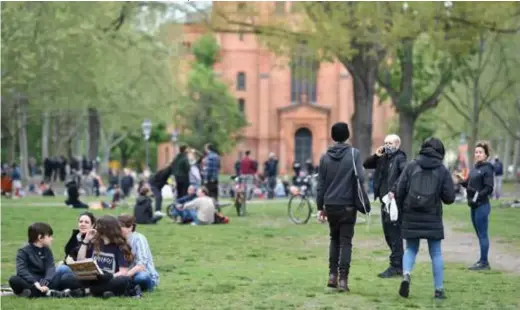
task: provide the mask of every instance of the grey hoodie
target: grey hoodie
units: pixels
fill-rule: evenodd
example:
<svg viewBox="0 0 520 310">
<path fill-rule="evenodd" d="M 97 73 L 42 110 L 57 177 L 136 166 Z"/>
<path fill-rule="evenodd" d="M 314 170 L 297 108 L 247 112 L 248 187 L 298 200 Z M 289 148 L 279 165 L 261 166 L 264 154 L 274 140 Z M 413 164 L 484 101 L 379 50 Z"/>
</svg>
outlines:
<svg viewBox="0 0 520 310">
<path fill-rule="evenodd" d="M 352 157 L 352 146 L 342 143 L 338 143 L 328 149 L 327 153 L 323 155 L 320 161 L 317 192 L 317 204 L 318 210 L 323 210 L 324 205 L 331 208 L 337 207 L 354 206 L 354 200 L 355 180 L 354 167 Z M 354 148 L 355 161 L 360 181 L 364 181 L 362 164 L 360 160 L 360 155 L 358 150 Z"/>
</svg>

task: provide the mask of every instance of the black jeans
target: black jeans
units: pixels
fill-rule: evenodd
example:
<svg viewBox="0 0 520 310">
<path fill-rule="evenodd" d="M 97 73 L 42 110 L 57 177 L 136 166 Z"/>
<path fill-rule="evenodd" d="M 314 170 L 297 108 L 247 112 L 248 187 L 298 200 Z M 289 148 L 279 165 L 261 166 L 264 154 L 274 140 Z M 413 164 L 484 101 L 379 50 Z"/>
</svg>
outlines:
<svg viewBox="0 0 520 310">
<path fill-rule="evenodd" d="M 396 222 L 391 222 L 389 214 L 382 209 L 381 212 L 381 218 L 385 239 L 388 246 L 391 251 L 389 258 L 390 262 L 390 266 L 398 269 L 402 269 L 402 262 L 404 250 L 401 230 L 401 226 L 400 219 Z"/>
<path fill-rule="evenodd" d="M 106 274 L 105 273 L 105 277 L 101 277 L 98 281 L 90 282 L 90 286 L 89 284 L 91 294 L 95 297 L 102 297 L 104 292 L 110 291 L 116 296 L 123 296 L 128 295 L 130 289 L 133 282 L 130 277 L 123 276 L 115 277 L 111 277 Z"/>
<path fill-rule="evenodd" d="M 156 211 L 161 211 L 162 205 L 162 190 L 154 186 L 151 186 L 151 189 L 153 194 L 155 198 L 155 207 Z"/>
<path fill-rule="evenodd" d="M 354 234 L 354 228 L 356 221 L 356 212 L 355 207 L 343 207 L 335 206 L 333 207 L 326 207 L 330 233 L 329 258 L 329 273 L 331 274 L 338 275 L 339 270 L 339 278 L 348 278 L 351 260 L 352 248 L 352 241 Z"/>
<path fill-rule="evenodd" d="M 219 184 L 217 179 L 216 181 L 209 181 L 204 185 L 207 187 L 209 194 L 209 196 L 213 198 L 217 201 L 218 201 L 219 188 Z"/>
<path fill-rule="evenodd" d="M 58 273 L 57 272 L 47 287 L 52 290 L 74 289 L 82 287 L 76 280 L 72 274 L 67 274 L 63 275 Z M 25 289 L 31 290 L 31 297 L 42 297 L 46 295 L 36 288 L 33 283 L 29 283 L 20 277 L 15 275 L 9 279 L 9 284 L 15 294 L 20 294 Z"/>
<path fill-rule="evenodd" d="M 178 198 L 183 197 L 187 195 L 188 188 L 190 184 L 189 183 L 189 178 L 181 178 L 175 177 L 176 184 L 177 196 Z"/>
</svg>

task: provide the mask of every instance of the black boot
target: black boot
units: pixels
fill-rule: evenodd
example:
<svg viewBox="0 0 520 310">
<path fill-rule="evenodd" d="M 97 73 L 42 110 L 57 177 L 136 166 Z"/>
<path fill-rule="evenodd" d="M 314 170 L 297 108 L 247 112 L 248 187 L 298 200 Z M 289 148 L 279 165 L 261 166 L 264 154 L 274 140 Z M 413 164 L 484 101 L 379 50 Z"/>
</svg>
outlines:
<svg viewBox="0 0 520 310">
<path fill-rule="evenodd" d="M 399 291 L 399 295 L 405 298 L 408 298 L 409 294 L 410 287 L 411 281 L 411 277 L 409 274 L 405 274 L 401 283 Z"/>
<path fill-rule="evenodd" d="M 383 278 L 390 278 L 395 277 L 402 276 L 402 269 L 391 266 L 390 266 L 383 272 L 379 274 L 378 273 L 378 277 Z"/>
<path fill-rule="evenodd" d="M 338 278 L 336 274 L 330 274 L 329 277 L 328 284 L 327 282 L 327 287 L 332 288 L 337 288 L 338 286 Z"/>
<path fill-rule="evenodd" d="M 489 263 L 476 262 L 473 266 L 472 266 L 468 268 L 469 270 L 476 271 L 486 270 L 490 270 L 490 268 Z"/>
<path fill-rule="evenodd" d="M 348 279 L 346 278 L 340 278 L 339 282 L 338 289 L 340 292 L 349 292 L 350 290 L 348 286 Z"/>
<path fill-rule="evenodd" d="M 436 299 L 446 299 L 446 294 L 445 296 L 444 290 L 440 289 L 442 290 L 435 290 L 434 297 Z"/>
</svg>

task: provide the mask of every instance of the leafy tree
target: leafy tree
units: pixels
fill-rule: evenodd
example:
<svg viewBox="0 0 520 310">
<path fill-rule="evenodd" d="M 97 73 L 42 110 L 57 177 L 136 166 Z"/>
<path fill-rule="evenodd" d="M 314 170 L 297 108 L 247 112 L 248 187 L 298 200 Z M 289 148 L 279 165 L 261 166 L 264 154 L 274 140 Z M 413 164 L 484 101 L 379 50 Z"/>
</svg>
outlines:
<svg viewBox="0 0 520 310">
<path fill-rule="evenodd" d="M 408 51 L 409 64 L 413 59 L 413 49 L 403 47 L 408 46 L 424 33 L 431 39 L 440 42 L 441 38 L 448 38 L 452 49 L 464 51 L 466 47 L 466 38 L 473 38 L 472 31 L 483 28 L 495 31 L 515 31 L 518 26 L 511 20 L 519 14 L 518 3 L 504 2 L 491 7 L 485 3 L 455 3 L 447 15 L 444 2 L 415 2 L 411 4 L 399 2 L 291 2 L 295 9 L 291 12 L 292 16 L 270 14 L 272 8 L 270 2 L 238 9 L 235 4 L 227 3 L 214 7 L 210 26 L 214 31 L 229 32 L 248 32 L 258 34 L 268 48 L 282 55 L 289 55 L 293 47 L 304 42 L 325 60 L 337 60 L 343 64 L 353 77 L 354 97 L 354 112 L 352 120 L 355 138 L 354 142 L 360 149 L 363 157 L 368 154 L 371 148 L 373 99 L 376 92 L 376 81 L 382 61 L 396 56 L 398 50 Z M 413 84 L 409 81 L 418 76 L 408 71 L 401 75 L 408 78 L 403 89 L 393 89 L 402 94 L 397 96 L 397 102 L 393 102 L 399 112 L 407 110 L 405 106 L 427 101 L 420 110 L 436 105 L 438 96 L 449 79 L 445 77 L 428 96 L 413 99 Z M 406 124 L 409 128 L 404 130 L 409 134 L 405 139 L 410 142 L 413 124 L 409 119 Z M 418 115 L 417 110 L 411 109 L 413 113 L 409 113 L 404 116 Z"/>
<path fill-rule="evenodd" d="M 181 127 L 180 141 L 196 148 L 202 149 L 205 143 L 213 143 L 219 151 L 224 152 L 230 151 L 236 144 L 240 138 L 240 130 L 248 124 L 239 108 L 236 99 L 230 94 L 228 85 L 218 79 L 213 70 L 213 65 L 218 61 L 219 48 L 215 39 L 210 33 L 203 36 L 193 44 L 193 52 L 195 59 L 188 77 L 188 95 L 176 111 L 179 129 Z"/>
</svg>

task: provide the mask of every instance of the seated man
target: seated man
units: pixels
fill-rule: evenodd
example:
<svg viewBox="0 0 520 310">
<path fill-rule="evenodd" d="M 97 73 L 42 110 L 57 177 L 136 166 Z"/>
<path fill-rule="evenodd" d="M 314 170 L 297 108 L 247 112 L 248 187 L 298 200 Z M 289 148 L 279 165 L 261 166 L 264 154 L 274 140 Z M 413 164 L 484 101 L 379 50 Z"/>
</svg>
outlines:
<svg viewBox="0 0 520 310">
<path fill-rule="evenodd" d="M 117 218 L 120 223 L 123 236 L 125 236 L 135 258 L 128 271 L 127 276 L 132 278 L 135 285 L 139 285 L 142 291 L 150 291 L 159 284 L 159 275 L 156 270 L 154 265 L 153 258 L 149 245 L 145 236 L 135 231 L 136 226 L 135 217 L 128 215 L 122 215 Z"/>
<path fill-rule="evenodd" d="M 197 198 L 187 203 L 183 206 L 184 214 L 183 219 L 190 220 L 192 221 L 192 225 L 202 225 L 213 224 L 216 210 L 215 203 L 214 199 L 209 196 L 209 190 L 203 186 L 197 190 Z"/>
<path fill-rule="evenodd" d="M 182 210 L 181 209 L 182 205 L 189 202 L 193 200 L 197 197 L 196 193 L 196 189 L 194 185 L 190 185 L 188 188 L 187 193 L 184 197 L 178 198 L 177 201 L 170 205 L 167 210 L 167 213 L 170 218 L 176 222 L 178 218 L 179 218 L 183 219 L 184 215 L 184 211 Z"/>
<path fill-rule="evenodd" d="M 68 198 L 65 202 L 66 205 L 71 207 L 74 208 L 83 208 L 88 209 L 88 205 L 84 203 L 79 200 L 79 196 L 80 196 L 78 188 L 76 182 L 72 181 L 68 181 L 70 182 L 66 183 Z"/>
<path fill-rule="evenodd" d="M 145 184 L 140 190 L 139 195 L 136 200 L 136 204 L 134 208 L 134 214 L 136 221 L 136 223 L 141 224 L 154 224 L 158 222 L 162 217 L 162 215 L 154 215 L 152 204 L 152 199 L 148 196 L 149 192 L 149 188 Z"/>
</svg>

